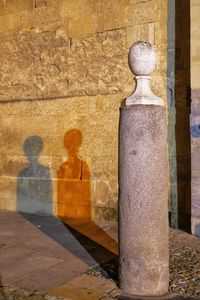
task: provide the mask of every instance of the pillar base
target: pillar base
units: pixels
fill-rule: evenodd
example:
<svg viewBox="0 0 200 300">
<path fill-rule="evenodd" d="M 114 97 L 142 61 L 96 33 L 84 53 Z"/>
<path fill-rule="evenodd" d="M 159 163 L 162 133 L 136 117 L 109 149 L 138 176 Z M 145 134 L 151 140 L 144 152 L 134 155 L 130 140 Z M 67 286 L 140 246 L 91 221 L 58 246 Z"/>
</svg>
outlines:
<svg viewBox="0 0 200 300">
<path fill-rule="evenodd" d="M 169 300 L 167 299 L 171 300 L 171 299 L 173 300 L 186 299 L 176 294 L 167 293 L 167 294 L 159 296 L 141 296 L 126 294 L 122 294 L 120 295 L 115 299 L 120 300 Z"/>
</svg>

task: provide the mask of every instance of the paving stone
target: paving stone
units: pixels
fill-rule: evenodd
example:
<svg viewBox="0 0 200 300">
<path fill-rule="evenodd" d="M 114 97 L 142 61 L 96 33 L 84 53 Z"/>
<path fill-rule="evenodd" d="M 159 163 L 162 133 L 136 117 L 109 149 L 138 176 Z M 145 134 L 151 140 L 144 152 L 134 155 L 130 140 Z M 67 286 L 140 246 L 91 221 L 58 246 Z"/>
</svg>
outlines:
<svg viewBox="0 0 200 300">
<path fill-rule="evenodd" d="M 74 278 L 75 277 L 87 272 L 91 267 L 87 264 L 81 260 L 77 258 L 75 258 L 69 261 L 58 264 L 57 265 L 52 267 L 52 270 L 64 272 L 68 273 L 70 280 Z"/>
<path fill-rule="evenodd" d="M 6 247 L 0 247 L 0 260 L 9 261 L 7 262 L 12 262 L 25 257 L 34 253 L 35 252 L 42 251 L 38 253 L 43 253 L 48 250 L 46 248 L 32 247 L 34 246 L 30 247 L 27 245 L 23 244 L 19 244 L 11 247 L 4 246 Z"/>
<path fill-rule="evenodd" d="M 17 281 L 15 281 L 14 285 L 20 288 L 27 289 L 30 291 L 33 291 L 38 290 L 42 292 L 46 292 L 51 289 L 67 282 L 71 280 L 71 279 L 78 274 L 75 274 L 75 275 L 71 273 L 66 270 L 54 270 L 50 268 L 51 269 L 38 270 L 34 272 L 29 273 L 28 276 L 24 277 Z"/>
<path fill-rule="evenodd" d="M 96 277 L 87 275 L 88 274 L 84 274 L 75 278 L 69 282 L 70 284 L 75 286 L 80 287 L 86 288 L 93 289 L 105 292 L 109 292 L 116 288 L 116 283 L 115 285 L 114 281 L 110 280 L 100 277 Z"/>
<path fill-rule="evenodd" d="M 51 257 L 63 260 L 64 261 L 68 261 L 74 259 L 76 256 L 68 250 L 63 247 L 59 246 L 52 248 L 51 251 L 46 250 L 49 248 L 42 248 L 37 250 L 37 254 L 43 256 L 45 256 L 47 253 L 48 251 L 48 256 Z"/>
<path fill-rule="evenodd" d="M 60 297 L 66 297 L 72 300 L 97 300 L 101 299 L 104 295 L 104 292 L 93 290 L 95 289 L 91 289 L 80 287 L 74 286 L 68 283 L 64 285 L 53 290 L 50 294 Z"/>
<path fill-rule="evenodd" d="M 34 271 L 38 271 L 42 269 L 47 269 L 51 267 L 52 266 L 56 265 L 62 261 L 60 260 L 46 256 L 41 256 L 33 255 L 31 256 L 19 259 L 14 262 L 7 262 L 1 263 L 0 268 L 1 270 L 2 282 L 8 284 L 8 283 L 12 283 L 20 279 L 20 278 L 24 278 L 25 276 L 29 276 L 30 273 Z"/>
<path fill-rule="evenodd" d="M 11 235 L 12 234 L 8 234 L 4 235 L 1 235 L 0 238 L 0 244 L 3 245 L 8 248 L 9 247 L 15 246 L 17 245 L 21 245 L 25 243 L 27 241 L 27 237 L 19 234 L 13 235 L 15 234 Z"/>
<path fill-rule="evenodd" d="M 79 299 L 91 299 L 99 299 L 107 293 L 111 291 L 116 288 L 116 284 L 113 281 L 98 277 L 94 277 L 84 274 L 82 275 L 77 277 L 66 284 L 62 285 L 51 291 L 51 294 L 58 296 L 63 296 L 61 297 L 68 296 L 68 298 L 75 289 L 77 292 L 77 295 L 76 293 L 72 295 L 72 299 L 74 300 Z M 89 294 L 85 292 L 88 290 Z M 81 298 L 76 298 L 79 296 Z M 89 297 L 87 298 L 84 297 Z"/>
</svg>

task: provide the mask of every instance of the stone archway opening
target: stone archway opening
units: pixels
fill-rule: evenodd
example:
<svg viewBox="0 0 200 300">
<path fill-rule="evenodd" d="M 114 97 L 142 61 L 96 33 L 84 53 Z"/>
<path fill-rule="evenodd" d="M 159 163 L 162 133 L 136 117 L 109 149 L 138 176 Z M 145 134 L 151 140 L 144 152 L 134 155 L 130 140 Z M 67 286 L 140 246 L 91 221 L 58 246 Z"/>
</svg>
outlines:
<svg viewBox="0 0 200 300">
<path fill-rule="evenodd" d="M 176 1 L 170 0 L 168 5 L 168 70 L 167 74 L 168 78 L 168 133 L 170 172 L 170 197 L 169 201 L 171 209 L 171 226 L 185 230 L 190 232 L 191 226 L 191 152 L 190 129 L 191 96 L 190 69 L 191 71 L 190 62 L 190 1 L 184 1 L 178 0 Z"/>
</svg>

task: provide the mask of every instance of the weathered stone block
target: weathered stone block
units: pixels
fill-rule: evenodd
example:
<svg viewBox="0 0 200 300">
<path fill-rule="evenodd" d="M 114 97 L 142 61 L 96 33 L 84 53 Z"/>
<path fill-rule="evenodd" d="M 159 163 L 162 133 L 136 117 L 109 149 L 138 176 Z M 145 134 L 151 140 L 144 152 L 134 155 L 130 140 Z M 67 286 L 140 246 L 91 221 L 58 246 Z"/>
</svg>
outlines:
<svg viewBox="0 0 200 300">
<path fill-rule="evenodd" d="M 96 205 L 99 207 L 106 207 L 108 206 L 109 192 L 108 182 L 103 181 L 99 182 L 97 180 L 96 185 Z"/>
<path fill-rule="evenodd" d="M 133 0 L 130 1 L 130 6 L 128 12 L 128 24 L 130 25 L 135 24 L 139 25 L 140 24 L 148 23 L 152 23 L 158 20 L 158 13 L 157 0 L 151 0 L 139 2 L 136 2 Z"/>
<path fill-rule="evenodd" d="M 145 41 L 147 40 L 148 33 L 147 28 L 148 30 L 148 25 L 146 24 L 142 25 L 134 26 L 130 26 L 126 28 L 127 32 L 127 49 L 129 49 L 133 43 L 133 42 L 138 40 Z"/>
<path fill-rule="evenodd" d="M 85 16 L 77 18 L 71 20 L 70 18 L 69 23 L 69 37 L 79 36 L 94 33 L 96 33 L 98 28 L 98 21 L 97 16 L 93 15 L 87 15 L 89 16 Z"/>
<path fill-rule="evenodd" d="M 95 193 L 94 198 L 95 200 L 94 205 L 100 207 L 112 207 L 116 208 L 117 207 L 118 197 L 118 185 L 116 181 L 97 181 L 96 184 L 96 195 Z"/>
<path fill-rule="evenodd" d="M 112 179 L 117 179 L 118 174 L 117 165 L 116 166 L 117 160 L 117 155 L 116 155 L 114 160 L 114 156 L 111 160 L 107 159 L 111 156 L 97 156 L 92 157 L 91 164 L 91 168 L 92 166 L 93 174 L 92 172 L 93 179 L 105 180 Z"/>
<path fill-rule="evenodd" d="M 6 178 L 1 177 L 0 180 L 0 201 L 1 209 L 12 210 L 16 210 L 16 178 Z"/>
<path fill-rule="evenodd" d="M 33 8 L 37 8 L 46 7 L 47 5 L 47 0 L 33 0 Z"/>
<path fill-rule="evenodd" d="M 14 177 L 16 177 L 20 170 L 26 167 L 27 167 L 27 163 L 24 156 L 20 156 L 16 155 L 14 156 L 5 155 L 5 156 L 3 159 L 2 157 L 4 165 L 1 170 L 1 176 Z"/>
<path fill-rule="evenodd" d="M 154 23 L 148 23 L 150 24 L 145 24 L 134 26 L 130 26 L 126 28 L 127 32 L 127 49 L 129 49 L 133 43 L 133 42 L 138 40 L 150 42 L 153 46 L 155 42 L 154 40 L 155 38 L 155 27 Z"/>
<path fill-rule="evenodd" d="M 116 221 L 118 217 L 117 208 L 103 207 L 94 207 L 94 218 L 101 220 L 114 221 Z"/>
<path fill-rule="evenodd" d="M 1 1 L 0 4 L 0 16 L 3 15 L 12 14 L 25 10 L 29 10 L 33 9 L 33 0 L 22 0 L 14 2 L 6 1 Z"/>
<path fill-rule="evenodd" d="M 19 99 L 63 96 L 92 94 L 105 94 L 114 93 L 122 91 L 122 85 L 127 86 L 127 78 L 129 75 L 126 59 L 127 52 L 126 47 L 126 33 L 123 29 L 107 33 L 98 34 L 98 38 L 95 36 L 74 39 L 70 47 L 70 42 L 60 30 L 58 34 L 56 30 L 36 32 L 35 30 L 19 32 L 17 36 L 11 34 L 12 43 L 6 44 L 3 36 L 0 40 L 2 40 L 0 51 L 2 62 L 2 71 L 3 71 L 1 87 L 2 99 L 7 99 L 12 98 Z M 12 56 L 13 63 L 12 72 L 10 72 L 10 66 L 9 62 Z M 28 51 L 32 55 L 27 55 Z M 9 80 L 10 84 L 6 84 Z"/>
<path fill-rule="evenodd" d="M 99 17 L 98 22 L 98 29 L 100 32 L 113 29 L 125 27 L 128 25 L 128 12 L 130 8 L 130 0 L 115 0 L 115 4 L 114 6 L 112 2 L 109 1 L 103 0 L 99 2 L 99 6 L 97 7 L 98 17 Z M 112 17 L 110 17 L 110 13 L 112 10 Z"/>
</svg>

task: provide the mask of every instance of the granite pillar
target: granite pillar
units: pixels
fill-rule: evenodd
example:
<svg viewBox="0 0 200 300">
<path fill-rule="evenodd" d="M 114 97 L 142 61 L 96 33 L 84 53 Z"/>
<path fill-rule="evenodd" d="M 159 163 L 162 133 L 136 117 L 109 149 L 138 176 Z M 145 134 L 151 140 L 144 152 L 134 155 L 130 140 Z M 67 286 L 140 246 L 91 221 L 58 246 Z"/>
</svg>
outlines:
<svg viewBox="0 0 200 300">
<path fill-rule="evenodd" d="M 145 74 L 145 57 L 149 57 L 147 61 L 152 61 L 152 68 L 155 68 L 155 54 L 149 44 L 141 42 L 132 46 L 133 51 L 137 47 L 135 54 L 131 57 L 131 50 L 129 56 L 131 69 L 137 76 L 137 85 L 134 93 L 123 102 L 120 111 L 119 156 L 119 185 L 120 189 L 119 210 L 119 232 L 120 254 L 120 286 L 123 293 L 130 295 L 134 299 L 141 296 L 145 297 L 150 296 L 159 298 L 168 292 L 169 268 L 168 227 L 168 188 L 167 139 L 166 114 L 162 100 L 154 95 L 148 86 L 150 69 Z M 141 62 L 143 60 L 139 69 L 141 72 L 135 70 L 133 66 L 132 60 Z M 125 299 L 123 295 L 118 299 Z"/>
</svg>

